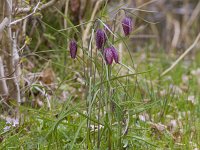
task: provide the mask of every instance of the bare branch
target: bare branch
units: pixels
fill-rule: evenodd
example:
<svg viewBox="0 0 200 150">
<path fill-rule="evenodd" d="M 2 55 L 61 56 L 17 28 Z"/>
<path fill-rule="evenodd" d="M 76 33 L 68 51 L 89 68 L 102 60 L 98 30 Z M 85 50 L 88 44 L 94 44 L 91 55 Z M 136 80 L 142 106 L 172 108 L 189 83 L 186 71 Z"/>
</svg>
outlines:
<svg viewBox="0 0 200 150">
<path fill-rule="evenodd" d="M 0 95 L 7 95 L 8 93 L 8 88 L 6 82 L 6 80 L 4 79 L 2 80 L 0 80 Z M 3 62 L 1 56 L 0 57 L 0 78 L 3 77 L 4 77 L 4 67 Z"/>
<path fill-rule="evenodd" d="M 9 23 L 9 20 L 6 16 L 4 19 L 0 24 L 0 38 L 1 40 L 2 32 L 4 29 Z"/>
<path fill-rule="evenodd" d="M 38 9 L 40 2 L 40 0 L 35 7 L 32 13 L 31 13 L 26 16 L 24 16 L 24 17 L 14 21 L 9 24 L 10 25 L 16 24 L 17 23 L 31 16 L 36 13 L 37 8 Z"/>
<path fill-rule="evenodd" d="M 12 80 L 16 81 L 13 83 L 15 83 L 16 91 L 16 97 L 19 104 L 21 101 L 20 87 L 19 84 L 20 79 L 19 77 L 21 70 L 20 65 L 18 65 L 19 63 L 19 55 L 17 49 L 17 43 L 16 34 L 17 33 L 13 32 L 13 35 L 12 40 L 13 38 L 12 47 L 12 53 L 13 57 L 12 55 L 13 67 L 14 67 L 16 71 L 15 72 L 15 78 Z"/>
<path fill-rule="evenodd" d="M 91 23 L 90 23 L 88 23 L 85 30 L 84 30 L 83 34 L 83 38 L 84 44 L 83 42 L 84 46 L 85 47 L 86 42 L 85 42 L 88 37 L 90 29 L 92 25 Z M 98 2 L 96 3 L 91 16 L 90 21 L 91 22 L 92 22 L 93 19 L 94 21 L 95 15 L 97 12 L 99 8 L 102 1 L 103 0 L 98 0 L 100 1 L 96 1 Z"/>
<path fill-rule="evenodd" d="M 58 1 L 60 0 L 52 0 L 50 1 L 45 4 L 41 5 L 42 6 L 37 9 L 40 10 L 40 11 L 49 7 L 53 5 Z M 28 8 L 18 8 L 16 9 L 17 13 L 18 14 L 23 13 L 27 13 L 31 11 L 33 9 L 30 7 L 26 7 Z"/>
</svg>

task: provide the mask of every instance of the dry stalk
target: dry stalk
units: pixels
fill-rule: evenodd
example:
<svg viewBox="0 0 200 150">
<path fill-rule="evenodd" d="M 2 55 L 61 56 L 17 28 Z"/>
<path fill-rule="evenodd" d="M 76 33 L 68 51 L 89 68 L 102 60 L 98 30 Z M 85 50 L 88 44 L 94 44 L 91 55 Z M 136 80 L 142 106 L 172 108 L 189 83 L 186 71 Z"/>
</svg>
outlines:
<svg viewBox="0 0 200 150">
<path fill-rule="evenodd" d="M 172 65 L 161 74 L 161 77 L 165 75 L 169 72 L 183 59 L 196 45 L 200 39 L 200 33 L 199 33 L 192 45 L 176 60 Z"/>
<path fill-rule="evenodd" d="M 6 16 L 0 24 L 0 41 L 2 37 L 2 33 L 5 28 L 9 23 L 9 20 Z"/>
<path fill-rule="evenodd" d="M 26 19 L 36 13 L 37 10 L 39 6 L 40 2 L 40 0 L 35 7 L 32 13 L 28 14 L 28 15 L 21 18 L 10 23 L 9 25 L 12 25 L 17 24 L 17 23 L 22 21 Z"/>
<path fill-rule="evenodd" d="M 66 0 L 65 7 L 65 17 L 67 17 L 69 4 L 69 0 Z M 65 18 L 64 20 L 64 27 L 66 30 L 67 26 L 67 22 Z"/>
<path fill-rule="evenodd" d="M 187 37 L 187 35 L 191 25 L 193 24 L 195 20 L 199 20 L 197 18 L 200 12 L 200 0 L 197 5 L 191 15 L 189 19 L 187 20 L 185 26 L 184 24 L 182 31 L 183 29 L 182 37 Z"/>
<path fill-rule="evenodd" d="M 91 24 L 92 20 L 94 20 L 95 15 L 99 7 L 101 2 L 103 1 L 101 0 L 97 1 L 97 2 L 92 13 L 91 17 L 89 22 L 91 22 L 87 24 L 86 28 L 83 33 L 83 37 L 82 40 L 83 38 L 83 43 L 84 45 L 82 46 L 86 47 L 87 43 L 86 40 L 89 38 L 87 37 L 91 34 L 89 34 L 91 26 L 92 26 L 92 22 Z"/>
<path fill-rule="evenodd" d="M 38 8 L 38 10 L 42 10 L 47 8 L 53 5 L 60 0 L 52 0 L 42 5 Z M 16 8 L 16 12 L 17 14 L 24 13 L 28 13 L 33 9 L 30 7 L 26 7 L 28 8 Z"/>
<path fill-rule="evenodd" d="M 0 95 L 6 96 L 7 94 L 8 96 L 8 88 L 6 82 L 6 80 L 4 79 L 0 79 Z M 1 56 L 0 57 L 0 77 L 4 77 L 5 76 L 4 73 L 4 67 L 3 62 Z"/>
<path fill-rule="evenodd" d="M 3 31 L 5 31 L 2 36 L 2 54 L 5 61 L 5 66 L 7 69 L 7 71 L 11 78 L 9 79 L 5 79 L 7 83 L 8 87 L 9 94 L 10 98 L 17 100 L 19 102 L 21 102 L 19 85 L 17 75 L 18 77 L 19 70 L 20 68 L 18 64 L 19 60 L 19 57 L 17 49 L 15 34 L 12 33 L 11 26 L 9 26 Z M 6 0 L 4 4 L 6 4 L 3 6 L 5 6 L 2 13 L 6 16 L 2 16 L 8 18 L 8 22 L 9 24 L 11 23 L 12 13 L 12 0 Z M 4 73 L 5 75 L 5 72 Z"/>
<path fill-rule="evenodd" d="M 176 48 L 179 40 L 180 34 L 180 23 L 176 20 L 174 18 L 173 22 L 174 26 L 174 34 L 172 42 L 172 48 Z"/>
</svg>

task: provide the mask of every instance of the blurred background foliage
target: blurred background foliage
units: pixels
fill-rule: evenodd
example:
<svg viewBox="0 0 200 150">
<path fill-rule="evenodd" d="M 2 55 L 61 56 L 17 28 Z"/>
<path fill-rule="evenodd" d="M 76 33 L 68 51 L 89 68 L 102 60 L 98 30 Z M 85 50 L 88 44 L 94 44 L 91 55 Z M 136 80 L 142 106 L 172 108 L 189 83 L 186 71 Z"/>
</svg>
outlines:
<svg viewBox="0 0 200 150">
<path fill-rule="evenodd" d="M 156 11 L 153 13 L 149 13 L 142 11 L 134 11 L 134 14 L 128 14 L 134 18 L 135 25 L 134 26 L 135 31 L 130 37 L 130 47 L 132 52 L 138 52 L 145 51 L 145 48 L 148 48 L 148 51 L 161 53 L 164 52 L 169 55 L 173 56 L 177 54 L 181 54 L 194 40 L 194 38 L 199 31 L 199 21 L 200 23 L 199 10 L 200 5 L 198 0 L 159 0 L 142 7 L 142 9 L 147 10 Z M 102 20 L 111 25 L 111 23 L 117 10 L 121 7 L 136 8 L 149 1 L 143 0 L 139 0 L 113 1 L 111 0 L 107 2 L 107 6 L 104 15 L 100 14 L 104 8 L 103 2 L 92 0 L 75 0 L 71 1 L 59 0 L 54 6 L 44 10 L 40 14 L 36 14 L 28 19 L 28 25 L 27 36 L 31 38 L 31 44 L 25 47 L 29 51 L 24 51 L 29 54 L 38 51 L 42 51 L 45 49 L 54 49 L 60 47 L 59 52 L 52 52 L 51 54 L 60 53 L 61 57 L 58 55 L 46 55 L 46 53 L 39 54 L 48 59 L 50 57 L 58 57 L 54 59 L 60 59 L 64 61 L 65 51 L 68 47 L 67 43 L 70 38 L 73 38 L 74 31 L 70 27 L 69 21 L 75 25 L 83 24 L 77 28 L 83 35 L 87 27 L 87 23 L 90 19 L 95 7 L 95 4 L 100 3 L 96 8 L 97 10 L 93 19 L 102 15 Z M 33 55 L 31 59 L 36 58 Z M 80 37 L 76 37 L 80 41 Z M 83 41 L 83 43 L 87 43 L 87 41 Z M 64 31 L 61 29 L 68 29 Z"/>
</svg>

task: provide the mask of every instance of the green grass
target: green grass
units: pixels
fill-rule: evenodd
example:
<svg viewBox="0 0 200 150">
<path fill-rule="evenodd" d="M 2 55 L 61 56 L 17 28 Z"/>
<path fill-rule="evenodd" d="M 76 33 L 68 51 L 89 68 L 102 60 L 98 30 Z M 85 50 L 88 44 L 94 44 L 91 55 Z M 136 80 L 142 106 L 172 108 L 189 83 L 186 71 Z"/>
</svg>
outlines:
<svg viewBox="0 0 200 150">
<path fill-rule="evenodd" d="M 0 149 L 88 149 L 97 149 L 98 140 L 100 139 L 100 149 L 107 149 L 110 147 L 112 149 L 193 149 L 199 147 L 200 132 L 199 107 L 199 90 L 197 84 L 197 78 L 190 71 L 197 69 L 200 65 L 194 61 L 190 61 L 188 67 L 184 67 L 184 61 L 177 65 L 175 69 L 171 71 L 168 75 L 158 80 L 159 75 L 163 69 L 162 67 L 166 62 L 162 61 L 162 56 L 156 55 L 156 60 L 152 61 L 147 58 L 138 67 L 141 72 L 151 67 L 151 71 L 135 76 L 128 76 L 118 77 L 123 73 L 128 74 L 129 72 L 124 66 L 120 71 L 116 68 L 121 68 L 121 65 L 115 65 L 110 80 L 101 84 L 97 81 L 88 85 L 90 90 L 84 95 L 87 97 L 76 97 L 72 94 L 64 101 L 60 101 L 59 96 L 55 96 L 51 102 L 52 110 L 48 110 L 46 107 L 38 108 L 32 108 L 29 106 L 20 106 L 20 111 L 23 116 L 19 126 L 13 127 L 8 131 L 5 132 L 3 128 L 7 125 L 1 119 L 1 140 Z M 182 90 L 183 82 L 181 79 L 183 74 L 187 74 L 189 80 L 186 91 Z M 169 126 L 170 120 L 176 120 L 177 122 L 172 132 Z M 75 86 L 73 81 L 69 81 L 68 84 L 62 83 L 62 87 L 70 88 L 68 86 Z M 189 95 L 193 95 L 196 100 L 195 104 L 187 100 Z M 171 85 L 177 86 L 182 92 L 178 93 L 171 88 Z M 103 70 L 103 80 L 107 80 L 106 70 Z M 144 121 L 140 120 L 141 115 L 149 117 Z M 134 59 L 140 58 L 141 53 L 133 54 L 138 56 Z M 165 91 L 166 94 L 162 95 L 160 91 Z M 100 127 L 98 139 L 98 123 Z M 101 117 L 98 119 L 99 108 Z M 111 95 L 107 90 L 111 88 Z M 57 90 L 61 92 L 61 86 Z M 152 63 L 150 66 L 145 62 Z M 162 125 L 166 126 L 162 130 Z M 79 85 L 76 90 L 78 92 Z M 100 89 L 102 85 L 104 88 Z M 101 106 L 99 107 L 99 100 Z"/>
</svg>

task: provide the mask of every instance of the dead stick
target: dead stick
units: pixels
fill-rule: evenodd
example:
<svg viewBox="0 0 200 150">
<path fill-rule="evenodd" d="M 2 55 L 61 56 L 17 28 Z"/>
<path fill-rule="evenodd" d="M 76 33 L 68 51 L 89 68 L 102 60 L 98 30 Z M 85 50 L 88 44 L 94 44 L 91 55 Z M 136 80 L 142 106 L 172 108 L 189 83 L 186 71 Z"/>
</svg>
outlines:
<svg viewBox="0 0 200 150">
<path fill-rule="evenodd" d="M 45 4 L 44 4 L 40 7 L 37 9 L 40 10 L 45 9 L 53 5 L 58 1 L 60 0 L 52 0 L 50 1 Z M 28 8 L 18 8 L 16 9 L 17 13 L 17 14 L 22 13 L 27 13 L 31 11 L 33 9 L 30 7 L 26 7 Z"/>
<path fill-rule="evenodd" d="M 199 33 L 192 45 L 176 60 L 172 65 L 161 74 L 161 77 L 165 75 L 175 67 L 188 53 L 195 47 L 198 42 L 200 38 L 200 33 Z"/>
</svg>

